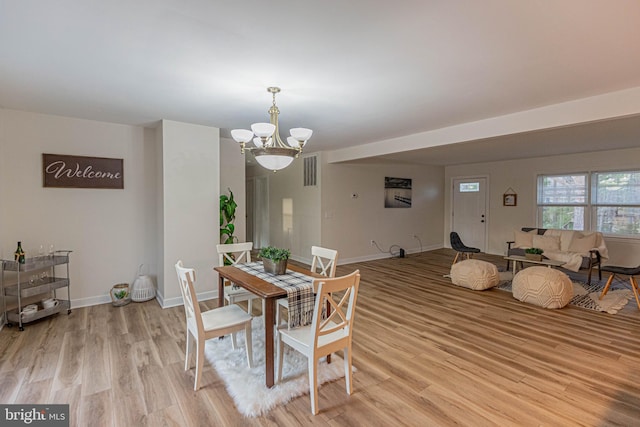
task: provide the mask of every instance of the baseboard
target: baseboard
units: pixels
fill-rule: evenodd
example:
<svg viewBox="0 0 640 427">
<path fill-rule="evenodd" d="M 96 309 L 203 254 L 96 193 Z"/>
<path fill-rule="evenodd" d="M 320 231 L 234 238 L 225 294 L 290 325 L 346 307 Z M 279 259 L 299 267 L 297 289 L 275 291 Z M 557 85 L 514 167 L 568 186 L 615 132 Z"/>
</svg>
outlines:
<svg viewBox="0 0 640 427">
<path fill-rule="evenodd" d="M 112 302 L 110 295 L 103 295 L 99 296 L 77 299 L 71 300 L 71 308 L 78 308 L 91 306 L 103 304 Z"/>
<path fill-rule="evenodd" d="M 393 256 L 387 252 L 380 253 L 358 257 L 356 257 L 339 260 L 338 265 L 350 264 L 354 263 L 370 261 L 388 258 L 393 258 Z M 407 249 L 405 250 L 405 254 L 410 254 L 424 252 L 438 249 L 442 249 L 444 246 L 441 244 L 436 244 L 438 245 L 424 246 L 421 248 Z"/>
<path fill-rule="evenodd" d="M 112 302 L 110 295 L 102 295 L 98 296 L 71 300 L 71 308 L 77 308 L 93 306 Z M 181 296 L 168 299 L 165 300 L 161 294 L 157 292 L 155 297 L 161 307 L 166 308 L 183 305 L 183 300 Z M 215 291 L 208 291 L 200 293 L 197 296 L 199 301 L 203 301 L 217 298 L 217 290 Z M 4 315 L 3 312 L 0 316 L 1 321 L 0 324 L 0 329 L 4 323 Z"/>
<path fill-rule="evenodd" d="M 161 307 L 164 309 L 183 305 L 183 297 L 176 297 L 165 299 L 159 294 L 157 294 L 156 298 Z M 198 301 L 204 301 L 218 298 L 218 294 L 217 290 L 215 291 L 209 291 L 198 293 L 197 296 Z"/>
<path fill-rule="evenodd" d="M 312 261 L 313 260 L 309 259 L 306 258 L 293 255 L 291 255 L 290 258 L 291 260 L 305 264 L 310 265 Z"/>
<path fill-rule="evenodd" d="M 79 308 L 108 303 L 112 302 L 109 294 L 97 296 L 71 300 L 71 308 Z M 388 258 L 393 257 L 388 253 L 381 253 L 364 256 L 344 259 L 338 259 L 338 265 L 342 265 Z M 183 301 L 182 296 L 165 299 L 161 293 L 157 291 L 156 299 L 162 308 L 169 308 L 183 305 Z M 217 290 L 202 292 L 197 294 L 198 300 L 201 301 L 209 300 L 218 298 L 218 294 Z M 444 248 L 443 245 L 434 245 L 430 246 L 422 247 L 422 252 Z M 300 257 L 290 257 L 294 260 L 306 264 L 310 264 L 311 260 Z M 405 249 L 405 254 L 419 253 L 421 249 Z M 0 316 L 0 330 L 5 325 L 3 312 Z"/>
</svg>

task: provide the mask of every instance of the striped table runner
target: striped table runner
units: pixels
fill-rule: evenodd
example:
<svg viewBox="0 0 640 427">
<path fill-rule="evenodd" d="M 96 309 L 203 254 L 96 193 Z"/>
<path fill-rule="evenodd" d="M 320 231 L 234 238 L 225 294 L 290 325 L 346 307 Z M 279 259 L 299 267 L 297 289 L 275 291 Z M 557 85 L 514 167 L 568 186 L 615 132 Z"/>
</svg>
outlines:
<svg viewBox="0 0 640 427">
<path fill-rule="evenodd" d="M 244 264 L 235 264 L 234 266 L 250 274 L 277 286 L 287 291 L 288 299 L 289 327 L 293 328 L 310 324 L 312 323 L 314 310 L 315 298 L 313 290 L 313 278 L 304 274 L 289 270 L 283 275 L 275 275 L 265 272 L 263 266 L 262 262 L 253 262 Z"/>
</svg>

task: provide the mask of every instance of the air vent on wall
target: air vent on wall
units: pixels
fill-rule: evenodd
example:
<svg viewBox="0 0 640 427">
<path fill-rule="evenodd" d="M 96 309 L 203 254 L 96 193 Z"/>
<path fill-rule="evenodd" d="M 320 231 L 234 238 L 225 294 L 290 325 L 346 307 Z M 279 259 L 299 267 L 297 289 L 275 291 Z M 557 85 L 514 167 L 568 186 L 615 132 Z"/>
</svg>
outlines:
<svg viewBox="0 0 640 427">
<path fill-rule="evenodd" d="M 316 154 L 311 156 L 303 157 L 304 163 L 304 186 L 317 186 L 317 158 Z"/>
</svg>

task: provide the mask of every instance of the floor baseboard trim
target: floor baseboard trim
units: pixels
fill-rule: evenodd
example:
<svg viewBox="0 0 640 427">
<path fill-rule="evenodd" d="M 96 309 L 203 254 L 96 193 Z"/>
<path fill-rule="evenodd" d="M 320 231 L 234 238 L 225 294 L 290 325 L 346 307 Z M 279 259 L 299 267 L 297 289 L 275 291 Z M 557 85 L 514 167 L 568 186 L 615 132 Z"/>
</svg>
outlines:
<svg viewBox="0 0 640 427">
<path fill-rule="evenodd" d="M 163 309 L 168 308 L 179 306 L 183 305 L 183 297 L 176 297 L 165 299 L 158 294 L 156 298 Z M 218 295 L 217 289 L 216 291 L 209 291 L 198 293 L 197 296 L 198 301 L 204 301 L 213 299 L 217 299 Z"/>
<path fill-rule="evenodd" d="M 393 256 L 387 252 L 381 253 L 339 260 L 338 265 L 350 264 L 354 263 L 370 261 L 388 258 L 393 258 Z M 445 246 L 441 244 L 437 245 L 425 246 L 420 249 L 420 248 L 409 249 L 405 250 L 405 254 L 411 254 L 441 249 Z"/>
</svg>

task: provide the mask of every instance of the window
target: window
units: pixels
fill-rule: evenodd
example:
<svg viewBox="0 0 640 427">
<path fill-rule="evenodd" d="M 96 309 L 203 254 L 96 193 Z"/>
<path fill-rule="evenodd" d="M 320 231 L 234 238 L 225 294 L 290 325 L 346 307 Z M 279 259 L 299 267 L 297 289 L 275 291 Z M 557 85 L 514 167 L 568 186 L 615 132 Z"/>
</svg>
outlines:
<svg viewBox="0 0 640 427">
<path fill-rule="evenodd" d="M 538 226 L 545 228 L 552 228 L 574 230 L 592 230 L 611 235 L 623 235 L 640 237 L 640 171 L 599 172 L 557 175 L 542 175 L 538 177 Z"/>
<path fill-rule="evenodd" d="M 480 186 L 479 182 L 469 182 L 465 183 L 460 183 L 459 186 L 459 190 L 461 193 L 464 192 L 479 192 L 480 190 Z"/>
<path fill-rule="evenodd" d="M 595 223 L 595 230 L 608 234 L 616 234 L 640 236 L 640 171 L 631 171 L 627 172 L 600 172 L 592 174 L 592 206 Z"/>
<path fill-rule="evenodd" d="M 573 174 L 569 175 L 538 176 L 538 223 L 543 228 L 550 228 L 574 230 L 585 230 L 588 197 L 587 174 Z"/>
</svg>

